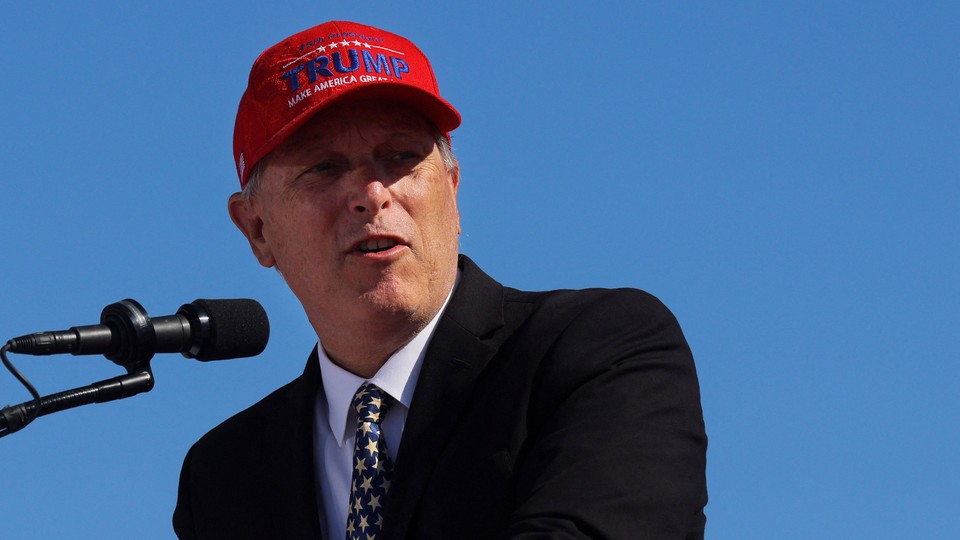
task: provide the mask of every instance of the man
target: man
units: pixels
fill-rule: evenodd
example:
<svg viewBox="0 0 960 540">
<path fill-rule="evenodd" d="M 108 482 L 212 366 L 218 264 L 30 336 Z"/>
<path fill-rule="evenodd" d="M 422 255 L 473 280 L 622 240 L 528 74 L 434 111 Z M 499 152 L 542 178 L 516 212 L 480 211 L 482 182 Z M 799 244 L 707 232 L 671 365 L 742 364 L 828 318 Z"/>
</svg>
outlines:
<svg viewBox="0 0 960 540">
<path fill-rule="evenodd" d="M 235 154 L 242 191 L 230 197 L 229 212 L 263 266 L 276 268 L 300 301 L 319 339 L 302 376 L 205 435 L 185 458 L 174 525 L 180 538 L 378 538 L 385 539 L 598 538 L 703 538 L 706 442 L 693 359 L 675 319 L 656 299 L 638 290 L 524 292 L 501 286 L 458 252 L 459 217 L 456 200 L 460 169 L 449 147 L 449 132 L 460 124 L 459 113 L 440 96 L 427 58 L 407 39 L 378 29 L 349 22 L 328 22 L 295 35 L 267 50 L 256 62 L 239 108 L 235 132 Z"/>
</svg>

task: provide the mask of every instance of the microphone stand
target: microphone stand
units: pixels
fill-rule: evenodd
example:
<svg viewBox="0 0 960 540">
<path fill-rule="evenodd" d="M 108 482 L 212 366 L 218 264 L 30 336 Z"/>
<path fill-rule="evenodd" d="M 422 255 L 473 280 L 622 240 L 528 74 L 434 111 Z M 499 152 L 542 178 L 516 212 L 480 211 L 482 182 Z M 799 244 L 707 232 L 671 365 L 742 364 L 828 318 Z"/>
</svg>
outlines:
<svg viewBox="0 0 960 540">
<path fill-rule="evenodd" d="M 158 352 L 180 352 L 186 357 L 204 361 L 257 355 L 265 348 L 269 332 L 269 324 L 261 304 L 249 299 L 220 300 L 198 299 L 182 306 L 175 315 L 151 318 L 139 303 L 131 298 L 106 306 L 102 312 L 99 325 L 79 326 L 63 331 L 41 332 L 14 338 L 0 347 L 0 360 L 31 394 L 34 400 L 0 409 L 0 438 L 22 429 L 40 416 L 84 405 L 121 399 L 152 390 L 155 381 L 148 361 Z M 126 369 L 128 374 L 43 397 L 8 360 L 7 352 L 43 355 L 62 353 L 81 354 L 100 354 Z M 213 320 L 218 317 L 222 319 L 218 326 Z"/>
<path fill-rule="evenodd" d="M 40 416 L 92 403 L 100 403 L 121 399 L 151 390 L 155 384 L 149 361 L 155 354 L 156 334 L 150 318 L 142 306 L 134 300 L 127 299 L 105 307 L 101 315 L 101 323 L 106 329 L 96 331 L 96 344 L 105 348 L 106 357 L 127 370 L 127 374 L 93 383 L 89 385 L 41 397 L 29 383 L 25 384 L 34 396 L 33 400 L 12 406 L 7 406 L 0 410 L 0 438 L 23 428 Z M 13 339 L 0 349 L 0 354 L 4 363 L 23 384 L 25 380 L 6 358 L 7 351 L 17 351 L 18 347 L 34 338 L 37 334 Z M 33 354 L 49 354 L 53 352 L 70 352 L 77 354 L 82 352 L 82 347 L 77 346 L 75 351 L 68 348 L 64 351 L 40 350 Z M 61 333 L 39 333 L 46 340 L 52 334 L 76 335 L 75 329 Z"/>
<path fill-rule="evenodd" d="M 16 405 L 4 407 L 0 412 L 0 436 L 18 431 L 36 417 L 92 403 L 101 403 L 125 398 L 151 390 L 154 386 L 154 378 L 148 363 L 143 362 L 138 369 L 131 369 L 128 374 L 96 382 L 89 385 L 41 397 L 39 410 L 34 414 L 37 407 L 36 399 Z"/>
</svg>

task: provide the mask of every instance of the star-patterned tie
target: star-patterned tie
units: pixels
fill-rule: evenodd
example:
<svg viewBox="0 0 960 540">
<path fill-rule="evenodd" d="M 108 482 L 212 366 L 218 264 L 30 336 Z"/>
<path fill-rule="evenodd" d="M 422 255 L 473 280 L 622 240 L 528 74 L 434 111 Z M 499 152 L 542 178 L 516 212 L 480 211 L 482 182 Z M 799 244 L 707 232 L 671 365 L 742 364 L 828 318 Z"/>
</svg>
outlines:
<svg viewBox="0 0 960 540">
<path fill-rule="evenodd" d="M 382 502 L 389 487 L 393 465 L 388 456 L 381 429 L 381 421 L 387 410 L 393 401 L 392 397 L 370 382 L 365 382 L 359 389 L 355 396 L 352 404 L 358 415 L 358 422 L 354 455 L 354 469 L 352 475 L 350 503 L 346 534 L 346 540 L 374 540 L 379 537 L 382 526 L 383 507 Z"/>
</svg>

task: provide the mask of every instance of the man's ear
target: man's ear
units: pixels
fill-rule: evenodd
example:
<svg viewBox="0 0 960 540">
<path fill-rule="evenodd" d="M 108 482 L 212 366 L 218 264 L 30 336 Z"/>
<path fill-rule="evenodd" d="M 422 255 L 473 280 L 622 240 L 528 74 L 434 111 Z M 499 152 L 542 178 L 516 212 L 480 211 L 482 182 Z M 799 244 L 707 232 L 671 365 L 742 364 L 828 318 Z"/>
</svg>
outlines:
<svg viewBox="0 0 960 540">
<path fill-rule="evenodd" d="M 450 178 L 453 194 L 453 202 L 456 208 L 456 214 L 457 218 L 456 223 L 457 235 L 461 235 L 461 229 L 459 212 L 457 199 L 460 180 L 460 170 L 459 163 L 456 163 L 449 173 L 451 178 Z"/>
<path fill-rule="evenodd" d="M 264 223 L 256 204 L 253 198 L 245 197 L 240 193 L 235 193 L 228 199 L 228 210 L 231 218 L 234 223 L 247 239 L 254 254 L 263 267 L 273 267 L 276 263 L 269 245 L 263 234 Z"/>
<path fill-rule="evenodd" d="M 454 194 L 456 196 L 458 192 L 459 185 L 460 179 L 460 169 L 458 161 L 454 166 L 450 172 L 451 178 Z"/>
</svg>

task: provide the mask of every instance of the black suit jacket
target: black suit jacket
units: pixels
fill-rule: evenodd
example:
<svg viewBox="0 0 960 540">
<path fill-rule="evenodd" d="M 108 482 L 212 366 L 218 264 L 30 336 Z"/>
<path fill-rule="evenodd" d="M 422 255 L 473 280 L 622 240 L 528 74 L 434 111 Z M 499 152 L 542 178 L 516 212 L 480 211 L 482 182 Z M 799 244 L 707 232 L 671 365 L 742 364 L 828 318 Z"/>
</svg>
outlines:
<svg viewBox="0 0 960 540">
<path fill-rule="evenodd" d="M 395 474 L 385 504 L 383 539 L 606 538 L 631 539 L 703 538 L 706 441 L 693 359 L 680 329 L 671 313 L 654 297 L 634 289 L 528 292 L 505 288 L 486 275 L 466 257 L 461 257 L 462 278 L 428 348 L 395 461 Z M 174 526 L 180 538 L 321 538 L 312 442 L 313 406 L 320 379 L 315 350 L 301 376 L 214 429 L 195 444 L 184 460 Z"/>
</svg>

